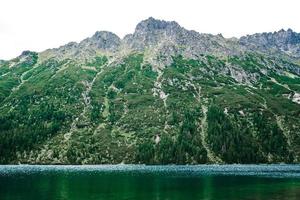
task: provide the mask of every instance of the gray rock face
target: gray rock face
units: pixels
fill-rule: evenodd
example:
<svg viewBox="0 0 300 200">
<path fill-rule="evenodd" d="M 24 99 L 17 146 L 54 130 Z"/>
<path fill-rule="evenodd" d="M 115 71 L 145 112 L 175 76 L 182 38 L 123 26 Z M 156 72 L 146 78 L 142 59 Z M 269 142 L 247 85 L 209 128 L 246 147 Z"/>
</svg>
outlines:
<svg viewBox="0 0 300 200">
<path fill-rule="evenodd" d="M 220 34 L 216 35 L 199 33 L 195 31 L 186 29 L 182 27 L 175 21 L 170 21 L 158 20 L 151 17 L 142 21 L 137 25 L 134 33 L 126 35 L 122 40 L 113 33 L 105 31 L 96 32 L 93 36 L 84 40 L 79 43 L 72 42 L 68 44 L 55 49 L 51 49 L 41 53 L 47 58 L 54 57 L 58 59 L 71 58 L 75 58 L 81 60 L 86 60 L 100 53 L 118 54 L 122 56 L 126 52 L 138 51 L 147 52 L 151 60 L 157 60 L 158 58 L 165 64 L 170 63 L 173 55 L 182 55 L 188 58 L 197 58 L 203 54 L 211 54 L 219 56 L 236 55 L 249 51 L 254 51 L 272 55 L 286 56 L 298 60 L 300 57 L 300 34 L 295 32 L 290 29 L 286 31 L 282 30 L 272 33 L 259 33 L 242 37 L 239 39 L 229 39 L 225 38 Z"/>
<path fill-rule="evenodd" d="M 23 65 L 32 65 L 36 62 L 37 58 L 37 53 L 32 51 L 30 51 L 26 50 L 28 51 L 23 51 L 19 57 L 18 57 L 20 61 Z"/>
<path fill-rule="evenodd" d="M 120 45 L 121 43 L 121 39 L 115 34 L 110 32 L 104 31 L 98 31 L 90 38 L 88 38 L 79 43 L 78 47 L 79 46 L 81 48 L 90 48 L 104 50 L 112 51 L 116 51 Z"/>
<path fill-rule="evenodd" d="M 286 31 L 282 29 L 281 31 L 270 33 L 258 33 L 251 35 L 244 36 L 240 38 L 239 43 L 244 46 L 248 49 L 253 50 L 259 50 L 265 52 L 276 51 L 279 53 L 285 53 L 291 56 L 300 58 L 300 34 L 295 32 L 290 29 L 286 30 Z"/>
<path fill-rule="evenodd" d="M 25 51 L 23 51 L 20 56 L 21 57 L 31 56 L 32 55 L 36 53 L 28 50 Z"/>
<path fill-rule="evenodd" d="M 180 25 L 175 22 L 168 22 L 161 20 L 155 20 L 154 18 L 150 18 L 148 19 L 143 21 L 139 23 L 136 27 L 134 34 L 127 35 L 124 39 L 124 42 L 132 48 L 135 49 L 142 50 L 145 48 L 150 47 L 159 43 L 168 38 L 173 40 L 177 33 L 178 34 L 182 33 L 184 30 L 183 28 L 179 26 Z"/>
<path fill-rule="evenodd" d="M 55 57 L 56 59 L 75 58 L 80 60 L 89 59 L 90 57 L 94 57 L 99 52 L 105 53 L 106 52 L 113 52 L 117 51 L 121 43 L 121 39 L 115 34 L 110 32 L 104 31 L 97 31 L 92 37 L 84 39 L 84 40 L 79 43 L 73 42 L 71 42 L 65 45 L 58 48 L 46 50 L 46 51 L 41 53 L 47 58 Z"/>
<path fill-rule="evenodd" d="M 236 53 L 238 48 L 232 48 L 237 43 L 232 40 L 223 38 L 221 35 L 201 34 L 195 31 L 191 30 L 187 30 L 182 27 L 176 22 L 173 21 L 169 22 L 161 20 L 157 20 L 153 18 L 150 18 L 141 22 L 137 25 L 134 33 L 126 36 L 123 40 L 124 44 L 130 49 L 141 51 L 147 49 L 151 49 L 152 52 L 155 52 L 154 56 L 160 57 L 164 57 L 168 63 L 171 57 L 171 56 L 179 54 L 189 58 L 195 58 L 202 54 L 216 54 L 220 55 L 231 54 Z"/>
<path fill-rule="evenodd" d="M 138 33 L 153 32 L 157 30 L 163 30 L 174 31 L 182 29 L 178 23 L 174 21 L 169 22 L 162 20 L 157 20 L 151 17 L 147 19 L 140 22 L 136 27 L 135 33 L 138 34 Z"/>
</svg>

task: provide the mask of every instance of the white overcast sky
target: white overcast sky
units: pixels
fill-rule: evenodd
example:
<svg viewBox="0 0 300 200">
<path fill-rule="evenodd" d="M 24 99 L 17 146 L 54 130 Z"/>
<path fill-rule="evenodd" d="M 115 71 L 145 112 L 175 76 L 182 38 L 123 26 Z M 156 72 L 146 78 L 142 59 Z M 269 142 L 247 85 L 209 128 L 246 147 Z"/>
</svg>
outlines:
<svg viewBox="0 0 300 200">
<path fill-rule="evenodd" d="M 24 50 L 42 51 L 48 48 L 53 48 L 62 45 L 71 41 L 79 41 L 94 34 L 98 30 L 106 30 L 111 31 L 122 37 L 128 33 L 132 33 L 135 27 L 138 22 L 151 16 L 155 18 L 167 20 L 174 20 L 187 29 L 192 29 L 199 32 L 216 34 L 221 33 L 226 37 L 240 36 L 257 32 L 265 32 L 274 31 L 284 28 L 284 29 L 291 28 L 297 32 L 300 32 L 300 0 L 104 0 L 0 0 L 0 59 L 10 59 L 16 57 Z"/>
</svg>

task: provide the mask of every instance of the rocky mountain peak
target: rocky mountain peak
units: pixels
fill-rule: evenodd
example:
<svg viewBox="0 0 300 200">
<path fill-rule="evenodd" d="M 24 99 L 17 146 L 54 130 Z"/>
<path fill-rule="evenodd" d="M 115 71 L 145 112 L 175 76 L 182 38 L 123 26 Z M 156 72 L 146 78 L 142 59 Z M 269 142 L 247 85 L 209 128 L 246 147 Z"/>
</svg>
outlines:
<svg viewBox="0 0 300 200">
<path fill-rule="evenodd" d="M 115 34 L 111 32 L 105 31 L 97 31 L 93 36 L 84 40 L 80 43 L 80 47 L 81 46 L 89 47 L 87 46 L 93 47 L 98 49 L 109 50 L 116 50 L 121 43 L 121 39 Z"/>
<path fill-rule="evenodd" d="M 97 31 L 91 38 L 100 40 L 104 40 L 117 39 L 117 40 L 120 39 L 117 35 L 111 32 L 107 31 Z"/>
<path fill-rule="evenodd" d="M 41 53 L 43 59 L 48 59 L 52 57 L 54 57 L 57 59 L 76 58 L 79 60 L 84 60 L 93 57 L 99 52 L 116 52 L 121 44 L 121 39 L 115 34 L 111 32 L 105 31 L 97 31 L 93 36 L 85 39 L 80 42 L 81 43 L 71 42 L 58 48 L 53 49 L 49 49 Z"/>
<path fill-rule="evenodd" d="M 289 27 L 289 29 L 277 32 L 278 33 L 274 33 L 274 37 L 277 37 L 277 39 L 288 44 L 300 44 L 300 34 L 295 32 L 291 29 Z"/>
<path fill-rule="evenodd" d="M 227 41 L 223 36 L 219 35 L 206 34 L 202 34 L 192 30 L 188 30 L 180 26 L 177 22 L 173 21 L 167 21 L 155 19 L 151 17 L 147 19 L 142 21 L 137 25 L 134 33 L 126 36 L 123 41 L 127 46 L 130 49 L 141 51 L 146 50 L 144 49 L 150 50 L 152 58 L 158 57 L 162 54 L 165 60 L 164 64 L 169 64 L 172 60 L 172 56 L 177 55 L 183 55 L 189 58 L 194 58 L 202 54 L 212 53 L 220 55 L 229 54 L 234 53 L 235 49 L 233 50 L 228 42 L 232 43 L 232 41 Z"/>
<path fill-rule="evenodd" d="M 138 32 L 151 32 L 159 30 L 176 29 L 181 28 L 179 24 L 177 22 L 173 21 L 168 21 L 153 19 L 155 18 L 151 17 L 147 19 L 140 22 L 136 27 L 135 31 Z"/>
<path fill-rule="evenodd" d="M 300 43 L 300 34 L 295 32 L 291 29 L 286 29 L 288 30 L 281 29 L 281 30 L 274 32 L 254 33 L 256 34 L 244 36 L 240 38 L 240 41 L 245 44 L 249 42 L 254 43 L 262 44 L 267 45 L 275 45 L 281 43 L 289 44 L 293 44 Z"/>
<path fill-rule="evenodd" d="M 300 33 L 296 33 L 291 29 L 286 29 L 288 30 L 281 29 L 281 30 L 274 32 L 256 33 L 256 34 L 244 36 L 240 38 L 239 43 L 244 46 L 246 46 L 248 50 L 257 50 L 261 51 L 266 52 L 270 51 L 272 49 L 277 52 L 286 54 L 291 55 L 294 57 L 300 57 Z"/>
<path fill-rule="evenodd" d="M 35 64 L 38 58 L 38 53 L 33 51 L 25 50 L 27 51 L 24 51 L 17 57 L 11 60 L 12 61 L 10 66 L 20 66 L 22 67 L 27 66 L 31 66 Z M 3 61 L 2 63 L 0 59 L 0 64 L 3 63 L 7 62 L 8 61 Z"/>
<path fill-rule="evenodd" d="M 26 50 L 22 52 L 21 55 L 17 58 L 22 59 L 28 59 L 29 60 L 37 56 L 37 53 L 33 51 Z"/>
<path fill-rule="evenodd" d="M 258 51 L 262 53 L 272 54 L 276 53 L 280 55 L 288 56 L 296 59 L 300 58 L 300 33 L 296 33 L 292 29 L 282 30 L 275 32 L 258 33 L 251 35 L 244 36 L 239 39 L 229 39 L 225 38 L 220 34 L 216 35 L 199 33 L 196 31 L 186 29 L 174 21 L 169 21 L 161 20 L 150 17 L 137 24 L 134 33 L 126 35 L 122 40 L 114 33 L 106 31 L 98 31 L 91 37 L 85 39 L 79 43 L 73 42 L 55 49 L 52 49 L 45 52 L 42 57 L 45 58 L 55 57 L 60 59 L 71 58 L 75 58 L 83 60 L 93 57 L 98 54 L 105 53 L 119 53 L 122 55 L 132 51 L 147 51 L 150 60 L 154 60 L 158 57 L 164 57 L 168 60 L 165 64 L 169 63 L 173 55 L 183 55 L 189 58 L 195 58 L 203 54 L 226 55 L 235 55 L 247 51 Z"/>
</svg>

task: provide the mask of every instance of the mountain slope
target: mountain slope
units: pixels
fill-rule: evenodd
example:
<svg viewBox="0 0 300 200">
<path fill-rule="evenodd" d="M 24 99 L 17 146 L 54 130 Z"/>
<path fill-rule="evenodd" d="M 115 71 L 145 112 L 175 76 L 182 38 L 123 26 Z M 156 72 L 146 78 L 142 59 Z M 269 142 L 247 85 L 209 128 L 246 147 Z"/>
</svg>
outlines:
<svg viewBox="0 0 300 200">
<path fill-rule="evenodd" d="M 300 162 L 300 68 L 297 62 L 299 40 L 294 39 L 286 45 L 292 50 L 285 50 L 278 38 L 274 36 L 266 41 L 259 36 L 248 36 L 237 39 L 226 39 L 219 35 L 202 34 L 185 29 L 176 23 L 149 18 L 138 24 L 134 33 L 126 36 L 123 40 L 111 32 L 99 32 L 79 43 L 71 43 L 56 49 L 50 49 L 40 53 L 26 51 L 18 58 L 0 63 L 0 163 L 87 164 L 112 163 L 130 163 L 163 164 L 174 163 L 178 164 L 215 163 L 255 163 Z"/>
<path fill-rule="evenodd" d="M 283 53 L 295 58 L 299 59 L 300 57 L 300 34 L 295 32 L 290 29 L 286 31 L 282 29 L 283 30 L 277 31 L 279 32 L 257 34 L 241 37 L 239 41 L 241 45 L 245 45 L 248 49 L 257 50 L 265 52 L 272 52 Z"/>
</svg>

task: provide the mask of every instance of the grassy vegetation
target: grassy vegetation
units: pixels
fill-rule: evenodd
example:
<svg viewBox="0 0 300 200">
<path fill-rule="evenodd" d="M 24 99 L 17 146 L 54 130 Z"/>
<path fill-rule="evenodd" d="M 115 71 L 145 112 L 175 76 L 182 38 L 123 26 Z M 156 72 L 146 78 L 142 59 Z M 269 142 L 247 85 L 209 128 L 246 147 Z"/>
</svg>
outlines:
<svg viewBox="0 0 300 200">
<path fill-rule="evenodd" d="M 143 54 L 135 53 L 124 58 L 117 64 L 108 64 L 108 57 L 98 56 L 80 64 L 73 60 L 58 60 L 54 58 L 40 63 L 35 53 L 27 55 L 28 59 L 18 59 L 0 64 L 0 163 L 43 163 L 90 164 L 109 163 L 186 164 L 209 163 L 210 159 L 208 155 L 207 148 L 226 163 L 299 162 L 300 156 L 299 116 L 300 106 L 286 96 L 299 91 L 299 77 L 295 73 L 293 64 L 252 53 L 224 58 L 220 58 L 212 55 L 204 55 L 195 60 L 177 56 L 172 58 L 173 62 L 162 70 L 160 76 L 153 66 L 145 61 Z M 241 82 L 230 70 L 233 68 L 242 71 L 244 78 Z M 208 123 L 205 130 L 202 123 Z M 208 111 L 204 112 L 203 107 L 208 107 Z"/>
</svg>

